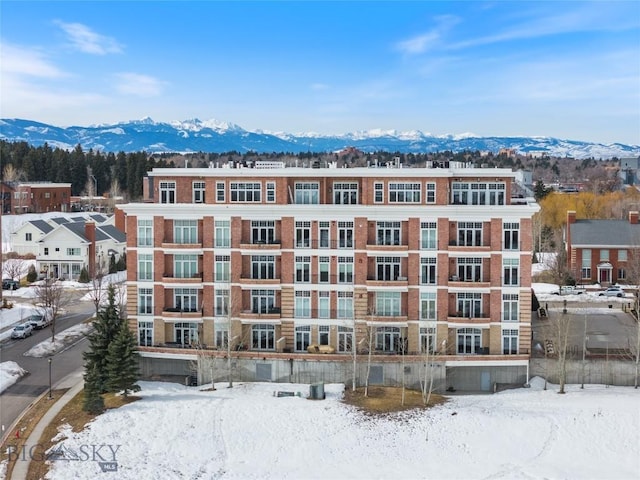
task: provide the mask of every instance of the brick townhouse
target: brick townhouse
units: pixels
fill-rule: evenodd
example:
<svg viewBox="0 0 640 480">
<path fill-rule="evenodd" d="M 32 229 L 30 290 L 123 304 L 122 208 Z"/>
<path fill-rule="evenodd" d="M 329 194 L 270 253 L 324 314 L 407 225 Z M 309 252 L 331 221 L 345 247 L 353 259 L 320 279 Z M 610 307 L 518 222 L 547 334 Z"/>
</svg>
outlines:
<svg viewBox="0 0 640 480">
<path fill-rule="evenodd" d="M 617 283 L 638 282 L 633 276 L 638 274 L 636 266 L 640 249 L 640 227 L 638 210 L 629 212 L 628 219 L 577 219 L 575 211 L 567 211 L 566 241 L 568 268 L 578 283 L 599 283 L 604 286 Z"/>
<path fill-rule="evenodd" d="M 287 168 L 275 162 L 257 163 L 253 168 L 155 168 L 145 177 L 143 202 L 121 205 L 116 221 L 127 225 L 128 318 L 138 337 L 142 356 L 160 362 L 184 359 L 189 348 L 225 349 L 228 341 L 235 351 L 261 358 L 315 359 L 308 347 L 315 344 L 330 353 L 322 358 L 348 361 L 353 347 L 360 353 L 419 355 L 427 349 L 448 367 L 515 367 L 522 373 L 528 364 L 531 335 L 531 300 L 532 216 L 539 208 L 532 198 L 512 198 L 512 170 L 468 168 L 453 164 L 440 168 Z"/>
</svg>

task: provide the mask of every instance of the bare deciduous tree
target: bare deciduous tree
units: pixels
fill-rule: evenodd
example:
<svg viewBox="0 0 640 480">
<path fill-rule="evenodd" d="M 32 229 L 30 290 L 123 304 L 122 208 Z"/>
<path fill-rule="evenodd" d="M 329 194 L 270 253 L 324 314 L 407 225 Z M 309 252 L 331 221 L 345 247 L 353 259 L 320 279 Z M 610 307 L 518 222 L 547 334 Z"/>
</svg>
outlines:
<svg viewBox="0 0 640 480">
<path fill-rule="evenodd" d="M 61 283 L 53 278 L 45 278 L 39 285 L 35 286 L 35 297 L 41 308 L 46 309 L 51 315 L 51 326 L 52 342 L 55 342 L 56 321 L 61 311 L 71 300 L 69 293 L 65 291 Z"/>
<path fill-rule="evenodd" d="M 3 278 L 10 278 L 19 281 L 27 272 L 27 266 L 25 260 L 18 258 L 12 258 L 4 261 L 2 268 L 2 272 Z"/>
<path fill-rule="evenodd" d="M 107 272 L 106 264 L 105 260 L 101 258 L 96 262 L 94 274 L 90 286 L 89 296 L 95 307 L 96 317 L 97 319 L 99 312 L 101 303 L 102 303 L 107 299 L 104 298 L 107 288 L 106 282 L 104 278 Z"/>
<path fill-rule="evenodd" d="M 567 356 L 569 348 L 569 337 L 571 322 L 571 317 L 566 312 L 565 308 L 562 313 L 558 312 L 548 315 L 548 319 L 542 330 L 545 338 L 545 351 L 547 355 L 547 362 L 549 357 L 555 357 L 557 364 L 557 370 L 559 386 L 559 393 L 564 394 L 566 381 Z"/>
</svg>

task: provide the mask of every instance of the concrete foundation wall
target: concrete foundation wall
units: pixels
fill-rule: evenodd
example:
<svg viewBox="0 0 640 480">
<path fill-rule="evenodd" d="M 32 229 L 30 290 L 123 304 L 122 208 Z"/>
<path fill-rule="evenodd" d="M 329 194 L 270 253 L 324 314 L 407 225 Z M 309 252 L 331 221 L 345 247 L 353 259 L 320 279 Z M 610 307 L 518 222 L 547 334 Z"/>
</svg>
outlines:
<svg viewBox="0 0 640 480">
<path fill-rule="evenodd" d="M 566 384 L 580 384 L 584 381 L 585 384 L 599 384 L 621 386 L 633 386 L 635 381 L 635 363 L 632 361 L 610 360 L 602 359 L 590 359 L 584 364 L 584 371 L 582 361 L 570 360 L 566 362 L 567 375 L 566 380 Z M 559 383 L 558 376 L 558 363 L 555 359 L 547 358 L 532 358 L 530 362 L 530 375 L 542 377 L 555 384 Z"/>
</svg>

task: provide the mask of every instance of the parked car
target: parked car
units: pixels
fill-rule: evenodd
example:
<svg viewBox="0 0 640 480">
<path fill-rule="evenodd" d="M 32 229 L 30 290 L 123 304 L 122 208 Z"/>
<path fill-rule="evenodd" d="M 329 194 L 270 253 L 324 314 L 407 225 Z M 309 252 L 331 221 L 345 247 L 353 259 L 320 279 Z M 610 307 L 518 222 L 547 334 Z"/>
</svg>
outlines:
<svg viewBox="0 0 640 480">
<path fill-rule="evenodd" d="M 11 338 L 21 338 L 23 339 L 33 334 L 33 328 L 31 324 L 26 322 L 19 325 L 14 328 L 11 333 Z"/>
<path fill-rule="evenodd" d="M 20 286 L 19 282 L 15 280 L 11 279 L 3 279 L 2 282 L 2 289 L 5 290 L 16 290 L 21 287 Z"/>
<path fill-rule="evenodd" d="M 44 328 L 51 324 L 50 316 L 46 315 L 34 314 L 27 318 L 26 323 L 29 323 L 36 330 Z"/>
<path fill-rule="evenodd" d="M 611 286 L 599 294 L 599 296 L 617 297 L 621 297 L 625 296 L 625 292 L 623 290 L 620 286 Z"/>
<path fill-rule="evenodd" d="M 581 294 L 585 291 L 584 287 L 581 288 L 577 286 L 567 285 L 565 286 L 560 286 L 560 287 L 559 291 L 553 292 L 554 295 L 570 295 Z"/>
</svg>

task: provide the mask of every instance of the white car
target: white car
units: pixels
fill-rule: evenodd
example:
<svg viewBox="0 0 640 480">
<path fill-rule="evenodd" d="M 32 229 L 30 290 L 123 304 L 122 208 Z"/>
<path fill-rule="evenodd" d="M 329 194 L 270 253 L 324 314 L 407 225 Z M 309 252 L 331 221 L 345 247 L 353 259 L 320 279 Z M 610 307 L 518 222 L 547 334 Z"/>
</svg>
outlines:
<svg viewBox="0 0 640 480">
<path fill-rule="evenodd" d="M 625 296 L 625 292 L 623 290 L 620 286 L 611 286 L 604 290 L 605 291 L 599 293 L 599 296 L 618 297 L 623 297 Z"/>
<path fill-rule="evenodd" d="M 29 323 L 24 323 L 17 326 L 12 330 L 11 334 L 11 338 L 21 338 L 23 339 L 33 334 L 33 326 Z"/>
<path fill-rule="evenodd" d="M 26 323 L 29 323 L 36 330 L 44 328 L 51 324 L 51 319 L 48 315 L 35 314 L 37 315 L 32 315 L 28 317 Z"/>
</svg>

